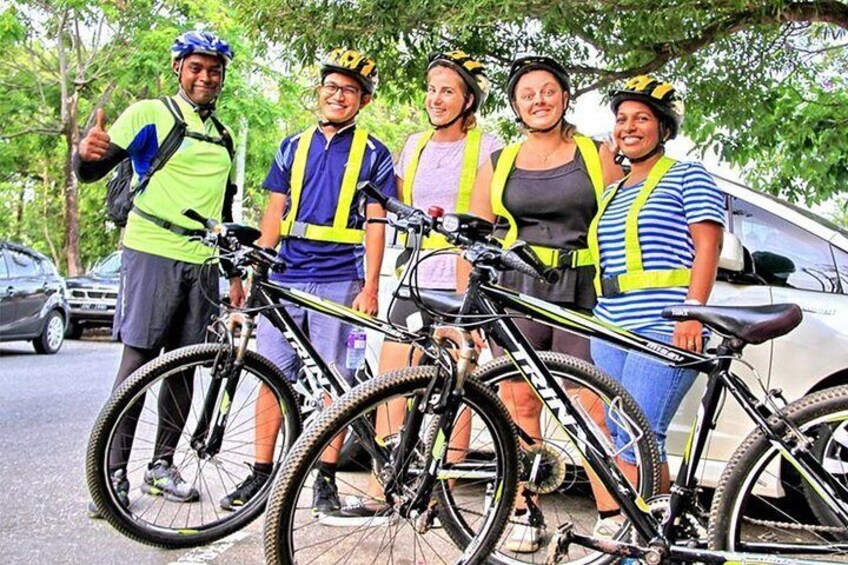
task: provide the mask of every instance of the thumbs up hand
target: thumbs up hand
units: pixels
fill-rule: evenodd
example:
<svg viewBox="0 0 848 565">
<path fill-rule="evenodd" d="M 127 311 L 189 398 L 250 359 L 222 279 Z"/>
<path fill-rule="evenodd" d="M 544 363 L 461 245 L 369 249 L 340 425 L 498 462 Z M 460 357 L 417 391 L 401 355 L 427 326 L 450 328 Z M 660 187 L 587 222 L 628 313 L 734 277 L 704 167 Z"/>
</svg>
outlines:
<svg viewBox="0 0 848 565">
<path fill-rule="evenodd" d="M 95 124 L 80 143 L 79 148 L 79 156 L 82 161 L 96 161 L 102 159 L 105 155 L 108 149 L 110 141 L 110 137 L 105 130 L 105 114 L 103 109 L 98 109 L 96 115 L 96 120 Z"/>
</svg>

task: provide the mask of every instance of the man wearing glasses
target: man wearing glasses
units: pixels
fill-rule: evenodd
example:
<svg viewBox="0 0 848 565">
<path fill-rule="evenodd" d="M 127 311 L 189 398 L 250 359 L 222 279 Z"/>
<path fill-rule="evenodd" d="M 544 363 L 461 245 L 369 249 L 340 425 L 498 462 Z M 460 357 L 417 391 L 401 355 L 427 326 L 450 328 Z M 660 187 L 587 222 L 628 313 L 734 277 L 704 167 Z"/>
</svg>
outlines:
<svg viewBox="0 0 848 565">
<path fill-rule="evenodd" d="M 383 224 L 365 224 L 358 211 L 357 182 L 368 180 L 389 196 L 397 196 L 391 154 L 382 143 L 354 125 L 358 112 L 370 102 L 377 82 L 376 63 L 356 50 L 335 49 L 321 65 L 321 82 L 317 89 L 320 120 L 316 125 L 283 140 L 263 185 L 270 193 L 261 225 L 260 245 L 279 248 L 278 256 L 286 265 L 285 272 L 271 274 L 271 280 L 349 306 L 361 312 L 375 314 L 378 309 L 377 295 L 385 237 Z M 262 390 L 257 408 L 256 458 L 253 474 L 220 502 L 226 510 L 237 510 L 260 490 L 273 470 L 273 450 L 280 423 L 279 409 L 270 391 Z M 312 343 L 324 361 L 335 365 L 349 383 L 353 381 L 355 367 L 346 367 L 346 344 L 353 328 L 334 319 L 287 304 L 286 309 L 313 339 Z M 298 358 L 280 332 L 261 316 L 257 330 L 257 350 L 278 365 L 292 382 L 298 375 Z M 328 449 L 319 465 L 313 496 L 313 511 L 318 515 L 339 510 L 340 504 L 334 478 L 339 449 Z M 376 201 L 368 201 L 365 209 L 368 218 L 385 216 L 385 212 Z"/>
</svg>

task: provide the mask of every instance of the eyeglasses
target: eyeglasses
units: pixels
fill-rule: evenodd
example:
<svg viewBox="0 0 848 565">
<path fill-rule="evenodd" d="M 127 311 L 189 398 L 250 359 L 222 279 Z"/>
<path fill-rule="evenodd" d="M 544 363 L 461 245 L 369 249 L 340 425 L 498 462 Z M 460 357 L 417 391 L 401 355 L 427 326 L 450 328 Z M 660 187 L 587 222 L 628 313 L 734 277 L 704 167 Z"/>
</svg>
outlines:
<svg viewBox="0 0 848 565">
<path fill-rule="evenodd" d="M 332 82 L 328 82 L 320 86 L 324 94 L 330 97 L 334 96 L 337 92 L 342 91 L 343 97 L 352 96 L 356 96 L 360 94 L 361 90 L 353 86 L 341 86 Z"/>
</svg>

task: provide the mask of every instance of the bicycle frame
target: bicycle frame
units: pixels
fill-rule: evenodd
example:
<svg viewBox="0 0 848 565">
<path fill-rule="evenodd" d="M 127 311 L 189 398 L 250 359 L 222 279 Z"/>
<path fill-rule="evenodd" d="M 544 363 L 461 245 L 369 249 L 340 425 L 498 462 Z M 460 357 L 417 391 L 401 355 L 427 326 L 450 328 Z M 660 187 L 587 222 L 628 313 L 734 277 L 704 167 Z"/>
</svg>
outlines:
<svg viewBox="0 0 848 565">
<path fill-rule="evenodd" d="M 826 549 L 810 544 L 778 547 L 766 543 L 748 546 L 759 553 L 720 552 L 673 545 L 673 528 L 676 518 L 694 494 L 697 484 L 696 471 L 712 428 L 710 424 L 717 412 L 721 397 L 725 390 L 733 396 L 757 426 L 766 433 L 769 440 L 812 486 L 835 514 L 848 526 L 848 511 L 841 501 L 848 501 L 848 489 L 832 478 L 802 444 L 785 440 L 787 421 L 767 403 L 760 403 L 743 381 L 729 370 L 732 360 L 732 350 L 724 344 L 719 347 L 717 357 L 712 357 L 680 349 L 604 323 L 594 318 L 491 283 L 492 273 L 476 269 L 471 276 L 468 290 L 458 321 L 469 325 L 476 323 L 469 315 L 492 317 L 493 321 L 476 324 L 486 327 L 495 343 L 500 345 L 595 473 L 643 539 L 649 540 L 649 550 L 631 544 L 598 540 L 568 531 L 566 543 L 575 543 L 624 557 L 672 559 L 717 563 L 745 560 L 749 562 L 773 562 L 772 554 L 805 551 L 822 554 Z M 614 346 L 640 353 L 667 365 L 692 368 L 709 374 L 708 383 L 684 453 L 683 462 L 672 489 L 668 519 L 661 523 L 612 461 L 613 455 L 602 438 L 597 427 L 567 396 L 509 316 L 508 311 L 523 314 L 536 321 L 589 338 L 601 339 Z M 769 424 L 768 419 L 777 416 L 777 425 Z"/>
</svg>

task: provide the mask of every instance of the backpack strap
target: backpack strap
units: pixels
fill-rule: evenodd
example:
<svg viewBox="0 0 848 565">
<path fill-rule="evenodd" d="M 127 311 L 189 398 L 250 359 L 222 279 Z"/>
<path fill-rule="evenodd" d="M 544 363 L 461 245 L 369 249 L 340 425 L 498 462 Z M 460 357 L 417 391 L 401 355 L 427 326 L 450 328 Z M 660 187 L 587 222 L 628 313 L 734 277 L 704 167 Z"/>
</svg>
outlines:
<svg viewBox="0 0 848 565">
<path fill-rule="evenodd" d="M 154 156 L 146 173 L 141 177 L 135 187 L 131 189 L 134 194 L 141 193 L 146 187 L 154 173 L 161 169 L 180 147 L 186 135 L 187 125 L 177 104 L 171 97 L 160 97 L 159 99 L 171 113 L 174 119 L 174 125 L 165 138 Z"/>
</svg>

